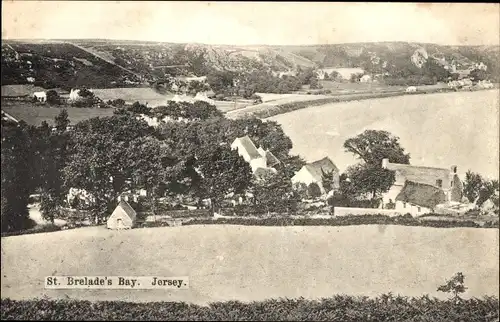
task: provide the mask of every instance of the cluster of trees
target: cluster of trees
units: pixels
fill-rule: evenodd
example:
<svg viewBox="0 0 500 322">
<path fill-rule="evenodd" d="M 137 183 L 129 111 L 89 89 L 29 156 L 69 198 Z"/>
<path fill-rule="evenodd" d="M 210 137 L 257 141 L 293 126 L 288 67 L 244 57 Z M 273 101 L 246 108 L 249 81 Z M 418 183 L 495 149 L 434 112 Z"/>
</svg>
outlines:
<svg viewBox="0 0 500 322">
<path fill-rule="evenodd" d="M 58 208 L 64 206 L 70 188 L 83 189 L 92 196 L 92 201 L 86 210 L 90 210 L 98 221 L 103 220 L 116 204 L 117 197 L 124 192 L 145 189 L 147 193 L 147 204 L 153 213 L 157 208 L 159 198 L 164 196 L 193 198 L 199 201 L 209 199 L 214 209 L 219 208 L 228 195 L 242 195 L 254 188 L 256 198 L 255 205 L 259 207 L 275 207 L 278 199 L 284 207 L 291 191 L 290 176 L 305 163 L 298 157 L 289 155 L 292 143 L 276 122 L 264 122 L 259 119 L 229 120 L 217 113 L 198 115 L 188 114 L 187 110 L 195 111 L 200 108 L 188 107 L 187 103 L 176 106 L 189 122 L 164 121 L 157 127 L 151 127 L 138 116 L 144 107 L 137 104 L 129 110 L 123 110 L 110 117 L 94 118 L 77 123 L 72 130 L 66 130 L 69 122 L 65 109 L 55 120 L 55 129 L 50 129 L 46 122 L 37 128 L 23 123 L 2 125 L 2 231 L 25 229 L 29 224 L 27 207 L 29 194 L 41 193 L 41 212 L 46 219 L 53 220 Z M 283 163 L 276 186 L 264 190 L 265 184 L 254 180 L 249 165 L 230 146 L 234 138 L 248 134 L 256 144 L 272 151 Z M 209 106 L 205 111 L 214 111 L 214 106 Z M 167 113 L 167 108 L 154 113 Z"/>
<path fill-rule="evenodd" d="M 479 174 L 473 172 L 469 170 L 466 172 L 464 184 L 463 189 L 464 196 L 471 202 L 475 202 L 477 206 L 481 206 L 485 201 L 491 198 L 495 203 L 498 208 L 498 196 L 495 196 L 495 192 L 499 190 L 499 180 L 491 180 L 484 178 Z"/>
<path fill-rule="evenodd" d="M 302 69 L 299 66 L 296 76 L 284 75 L 281 77 L 275 76 L 270 70 L 255 70 L 245 73 L 240 73 L 229 71 L 216 71 L 208 75 L 207 81 L 213 91 L 218 94 L 222 94 L 226 96 L 233 96 L 237 95 L 242 97 L 249 98 L 255 93 L 259 92 L 266 93 L 276 93 L 280 94 L 291 93 L 300 90 L 303 85 L 308 85 L 312 89 L 321 88 L 317 78 L 316 74 L 312 68 Z"/>
</svg>

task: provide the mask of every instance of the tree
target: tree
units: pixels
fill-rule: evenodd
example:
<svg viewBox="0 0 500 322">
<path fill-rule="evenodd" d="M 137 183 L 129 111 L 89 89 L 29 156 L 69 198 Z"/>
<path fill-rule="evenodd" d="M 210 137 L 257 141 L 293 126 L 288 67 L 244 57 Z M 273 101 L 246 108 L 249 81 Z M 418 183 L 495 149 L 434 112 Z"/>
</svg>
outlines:
<svg viewBox="0 0 500 322">
<path fill-rule="evenodd" d="M 470 170 L 468 170 L 465 175 L 465 180 L 463 186 L 463 193 L 466 198 L 471 202 L 474 202 L 479 196 L 479 194 L 483 185 L 483 181 L 484 181 L 481 175 L 477 173 L 475 173 Z"/>
<path fill-rule="evenodd" d="M 138 114 L 149 115 L 151 114 L 151 109 L 144 104 L 142 104 L 136 101 L 136 102 L 133 103 L 132 106 L 128 107 L 127 110 L 128 111 L 134 114 Z"/>
<path fill-rule="evenodd" d="M 471 71 L 469 75 L 474 81 L 480 81 L 488 79 L 488 74 L 485 70 L 479 69 L 475 69 Z"/>
<path fill-rule="evenodd" d="M 321 170 L 322 174 L 322 183 L 323 187 L 327 193 L 333 189 L 334 189 L 334 173 L 333 171 L 329 171 L 325 172 L 322 168 Z"/>
<path fill-rule="evenodd" d="M 209 146 L 201 147 L 196 155 L 195 167 L 198 171 L 200 175 L 199 184 L 195 187 L 196 195 L 202 198 L 210 199 L 213 212 L 217 209 L 228 194 L 238 194 L 242 193 L 246 190 L 250 183 L 252 175 L 250 167 L 243 158 L 240 157 L 236 151 L 232 150 L 227 145 L 220 145 L 214 148 Z"/>
<path fill-rule="evenodd" d="M 268 214 L 272 212 L 281 213 L 294 213 L 296 210 L 299 197 L 299 193 L 294 190 L 290 179 L 286 175 L 281 172 L 273 173 L 270 172 L 262 177 L 253 179 L 251 189 L 254 199 L 255 206 Z"/>
<path fill-rule="evenodd" d="M 395 172 L 385 169 L 380 166 L 372 164 L 362 163 L 348 168 L 347 174 L 350 181 L 349 189 L 351 189 L 351 193 L 355 196 L 371 195 L 372 202 L 376 201 L 380 194 L 388 191 L 395 181 Z"/>
<path fill-rule="evenodd" d="M 77 123 L 71 134 L 72 143 L 68 162 L 64 169 L 64 181 L 67 188 L 71 187 L 87 191 L 95 200 L 91 210 L 98 219 L 104 219 L 109 206 L 127 187 L 127 180 L 132 177 L 134 170 L 131 166 L 132 162 L 130 152 L 130 147 L 137 138 L 153 135 L 153 129 L 146 122 L 127 115 L 115 115 L 110 117 L 94 118 Z"/>
<path fill-rule="evenodd" d="M 314 182 L 308 185 L 308 196 L 313 199 L 319 198 L 321 195 L 321 190 L 318 184 Z"/>
<path fill-rule="evenodd" d="M 128 147 L 128 156 L 129 162 L 128 167 L 133 170 L 131 174 L 132 181 L 136 189 L 142 188 L 146 190 L 148 203 L 153 215 L 156 215 L 158 203 L 158 198 L 162 196 L 162 192 L 166 186 L 168 187 L 175 183 L 183 171 L 184 164 L 176 158 L 168 145 L 154 137 L 150 136 L 136 138 Z"/>
<path fill-rule="evenodd" d="M 466 291 L 467 287 L 465 287 L 464 280 L 465 282 L 465 277 L 461 272 L 457 272 L 451 279 L 447 280 L 445 284 L 442 285 L 437 288 L 437 291 L 453 294 L 453 298 L 457 300 L 460 299 L 459 294 L 463 293 Z"/>
<path fill-rule="evenodd" d="M 46 92 L 46 102 L 52 105 L 59 105 L 60 103 L 60 97 L 58 93 L 54 90 L 50 90 Z"/>
<path fill-rule="evenodd" d="M 395 176 L 394 172 L 382 168 L 382 160 L 387 158 L 391 163 L 409 164 L 410 155 L 405 153 L 404 148 L 400 145 L 398 137 L 391 135 L 388 131 L 367 130 L 353 138 L 347 139 L 344 143 L 345 150 L 352 153 L 364 162 L 363 163 L 350 168 L 348 176 L 351 181 L 349 185 L 355 195 L 371 194 L 372 201 L 375 201 L 379 194 L 387 191 L 395 181 Z"/>
<path fill-rule="evenodd" d="M 31 227 L 31 220 L 29 219 L 28 204 L 30 185 L 30 173 L 29 160 L 31 156 L 29 145 L 29 139 L 27 136 L 27 132 L 23 130 L 24 125 L 12 125 L 2 124 L 1 131 L 2 142 L 1 147 L 1 228 L 2 232 L 22 230 Z"/>
<path fill-rule="evenodd" d="M 366 130 L 361 134 L 357 135 L 356 137 L 347 139 L 344 143 L 344 149 L 348 152 L 352 153 L 357 157 L 366 163 L 372 165 L 377 165 L 381 166 L 382 160 L 386 157 L 391 163 L 409 164 L 410 155 L 405 153 L 404 148 L 400 145 L 399 138 L 386 131 L 376 130 Z"/>
<path fill-rule="evenodd" d="M 45 124 L 41 126 L 39 130 L 46 142 L 46 146 L 40 146 L 42 153 L 42 158 L 41 162 L 43 171 L 41 174 L 42 182 L 41 191 L 42 189 L 40 209 L 43 217 L 53 223 L 55 214 L 58 208 L 63 204 L 67 191 L 64 187 L 63 170 L 68 160 L 68 153 L 69 135 L 66 129 L 70 123 L 67 112 L 64 108 L 55 119 L 55 131 L 50 131 Z"/>
</svg>

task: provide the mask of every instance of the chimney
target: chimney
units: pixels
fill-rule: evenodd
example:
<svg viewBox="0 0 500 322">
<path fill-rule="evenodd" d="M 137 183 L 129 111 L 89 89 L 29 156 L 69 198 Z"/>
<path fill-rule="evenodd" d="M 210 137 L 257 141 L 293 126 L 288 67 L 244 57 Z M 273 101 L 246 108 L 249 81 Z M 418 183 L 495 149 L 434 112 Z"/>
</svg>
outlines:
<svg viewBox="0 0 500 322">
<path fill-rule="evenodd" d="M 457 174 L 457 166 L 456 165 L 452 165 L 451 168 L 452 175 L 453 174 Z"/>
<path fill-rule="evenodd" d="M 384 158 L 382 161 L 382 168 L 387 169 L 389 163 L 389 159 L 388 158 Z"/>
</svg>

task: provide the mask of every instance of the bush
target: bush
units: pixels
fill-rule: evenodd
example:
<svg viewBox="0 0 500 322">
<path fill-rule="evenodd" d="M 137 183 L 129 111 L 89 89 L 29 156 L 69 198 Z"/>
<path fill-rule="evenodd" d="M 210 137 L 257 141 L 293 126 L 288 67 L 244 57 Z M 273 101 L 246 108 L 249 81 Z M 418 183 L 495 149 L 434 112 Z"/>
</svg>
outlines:
<svg viewBox="0 0 500 322">
<path fill-rule="evenodd" d="M 498 321 L 498 298 L 494 297 L 475 298 L 461 301 L 459 305 L 450 300 L 440 300 L 426 296 L 411 298 L 384 294 L 376 298 L 360 297 L 342 295 L 316 300 L 300 299 L 271 299 L 258 302 L 244 303 L 237 301 L 218 302 L 203 306 L 178 302 L 159 302 L 139 303 L 116 301 L 93 302 L 80 300 L 58 300 L 38 299 L 21 301 L 1 298 L 1 320 L 147 320 L 155 320 L 238 321 L 302 321 L 306 320 L 323 321 L 476 321 Z"/>
</svg>

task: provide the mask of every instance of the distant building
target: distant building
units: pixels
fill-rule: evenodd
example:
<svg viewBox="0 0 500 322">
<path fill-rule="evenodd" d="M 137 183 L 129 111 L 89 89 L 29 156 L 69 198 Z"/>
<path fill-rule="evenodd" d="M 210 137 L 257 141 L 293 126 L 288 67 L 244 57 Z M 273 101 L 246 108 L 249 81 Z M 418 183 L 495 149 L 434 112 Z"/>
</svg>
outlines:
<svg viewBox="0 0 500 322">
<path fill-rule="evenodd" d="M 35 99 L 39 102 L 46 102 L 47 100 L 47 96 L 45 91 L 41 91 L 43 92 L 35 92 L 33 95 L 34 99 Z"/>
<path fill-rule="evenodd" d="M 107 221 L 107 229 L 128 229 L 133 228 L 136 222 L 137 215 L 134 209 L 125 201 L 121 200 Z"/>
<path fill-rule="evenodd" d="M 390 170 L 395 172 L 395 181 L 391 188 L 383 195 L 382 202 L 382 207 L 394 202 L 397 210 L 414 214 L 421 214 L 431 211 L 439 204 L 453 202 L 459 203 L 462 199 L 462 183 L 457 175 L 457 166 L 451 166 L 450 169 L 408 165 L 409 164 L 402 164 L 390 163 L 388 159 L 382 160 L 382 168 Z"/>
<path fill-rule="evenodd" d="M 333 191 L 339 188 L 340 181 L 340 177 L 339 170 L 335 164 L 327 157 L 324 158 L 305 165 L 298 171 L 295 174 L 291 179 L 293 184 L 302 183 L 308 186 L 313 183 L 316 183 L 319 187 L 322 194 L 328 193 L 323 186 L 323 174 L 333 173 Z"/>
<path fill-rule="evenodd" d="M 243 136 L 245 137 L 236 138 L 231 145 L 231 149 L 237 150 L 239 155 L 249 164 L 254 174 L 260 168 L 275 172 L 276 171 L 273 167 L 280 163 L 280 161 L 269 150 L 265 150 L 261 148 L 257 149 L 257 148 L 253 142 L 248 136 Z"/>
</svg>

